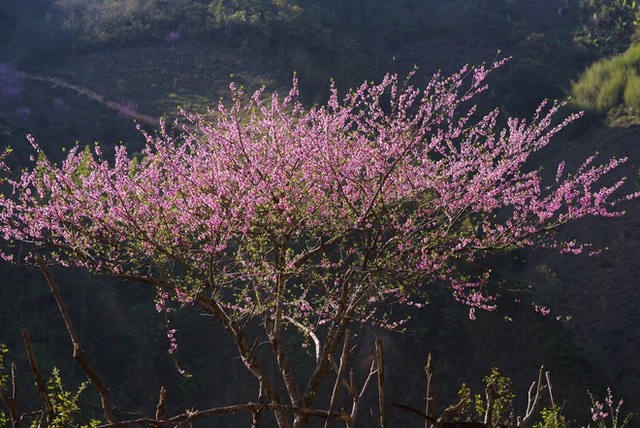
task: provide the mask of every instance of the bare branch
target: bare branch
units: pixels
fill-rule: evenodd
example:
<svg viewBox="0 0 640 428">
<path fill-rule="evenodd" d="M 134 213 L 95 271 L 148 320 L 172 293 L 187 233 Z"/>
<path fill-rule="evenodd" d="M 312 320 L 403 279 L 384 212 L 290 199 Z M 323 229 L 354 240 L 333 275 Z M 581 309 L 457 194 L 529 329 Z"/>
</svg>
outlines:
<svg viewBox="0 0 640 428">
<path fill-rule="evenodd" d="M 368 375 L 359 393 L 355 394 L 353 400 L 353 405 L 351 415 L 348 426 L 352 428 L 358 413 L 360 403 L 363 396 L 373 376 L 377 371 L 375 358 L 371 363 Z M 351 372 L 351 381 L 352 387 L 355 391 L 355 383 L 353 373 L 353 369 Z"/>
<path fill-rule="evenodd" d="M 546 377 L 548 391 L 552 407 L 556 407 L 555 401 L 553 395 L 552 386 L 550 378 L 550 374 L 547 370 L 547 372 L 545 372 L 545 379 Z"/>
<path fill-rule="evenodd" d="M 163 421 L 166 417 L 166 390 L 163 385 L 160 387 L 158 403 L 156 407 L 156 413 L 155 417 L 157 421 Z M 165 423 L 162 422 L 158 422 L 155 426 L 158 428 L 165 426 Z"/>
<path fill-rule="evenodd" d="M 457 404 L 447 407 L 441 415 L 437 418 L 437 422 L 436 427 L 440 427 L 442 423 L 447 423 L 461 413 L 465 408 L 469 398 L 468 396 L 463 396 Z"/>
<path fill-rule="evenodd" d="M 347 382 L 343 375 L 343 379 L 338 379 L 349 394 L 353 397 L 357 396 L 357 392 L 353 387 L 351 383 Z M 340 369 L 334 358 L 331 355 L 330 360 L 335 372 L 336 372 L 337 374 Z"/>
<path fill-rule="evenodd" d="M 270 405 L 280 404 L 280 397 L 271 384 L 266 374 L 264 369 L 255 356 L 253 352 L 257 342 L 250 346 L 237 323 L 230 317 L 220 303 L 214 299 L 208 299 L 202 295 L 198 295 L 195 302 L 201 309 L 210 314 L 221 324 L 233 340 L 245 366 L 260 383 L 260 394 L 264 393 L 270 402 Z M 274 415 L 280 428 L 285 428 L 289 427 L 289 422 L 281 412 L 275 411 Z"/>
<path fill-rule="evenodd" d="M 524 417 L 518 418 L 517 425 L 518 428 L 524 428 L 530 423 L 532 419 L 539 400 L 541 391 L 544 388 L 542 376 L 544 367 L 542 365 L 539 372 L 538 380 L 536 384 L 535 380 L 530 387 L 528 393 L 528 397 L 527 408 Z M 535 395 L 533 393 L 535 389 Z"/>
<path fill-rule="evenodd" d="M 427 385 L 426 392 L 425 414 L 435 420 L 436 416 L 437 409 L 435 399 L 434 365 L 433 358 L 430 352 L 428 355 L 426 364 L 424 368 L 426 376 Z M 425 428 L 430 428 L 431 426 L 429 419 L 425 419 Z"/>
<path fill-rule="evenodd" d="M 285 319 L 290 322 L 295 326 L 303 333 L 309 335 L 314 343 L 315 349 L 315 355 L 316 365 L 319 365 L 321 344 L 319 339 L 313 330 L 305 326 L 293 318 L 286 315 Z"/>
<path fill-rule="evenodd" d="M 328 411 L 333 412 L 335 408 L 338 398 L 339 392 L 339 386 L 343 379 L 344 374 L 350 353 L 349 354 L 349 349 L 350 333 L 347 329 L 344 336 L 343 347 L 340 359 L 340 364 L 336 371 L 336 379 L 334 383 L 329 406 Z M 331 419 L 327 419 L 325 423 L 325 428 L 331 428 Z M 332 361 L 334 364 L 336 363 Z"/>
<path fill-rule="evenodd" d="M 45 383 L 40 372 L 32 345 L 28 329 L 22 329 L 22 335 L 24 344 L 27 355 L 35 381 L 36 385 L 41 397 L 44 406 L 44 410 L 47 416 L 49 421 L 53 415 L 52 407 L 49 396 L 47 392 Z"/>
<path fill-rule="evenodd" d="M 376 362 L 377 369 L 378 391 L 379 413 L 379 428 L 386 428 L 386 411 L 385 394 L 384 371 L 384 363 L 383 346 L 381 338 L 377 338 L 375 342 Z"/>
<path fill-rule="evenodd" d="M 151 418 L 141 418 L 115 422 L 99 425 L 99 428 L 114 428 L 135 425 L 144 425 L 153 426 L 160 423 L 169 424 L 178 424 L 212 416 L 241 413 L 243 412 L 270 411 L 302 415 L 324 419 L 329 418 L 342 420 L 346 422 L 350 417 L 344 412 L 329 412 L 322 410 L 278 404 L 256 403 L 248 403 L 248 404 L 219 407 L 203 410 L 191 410 L 164 420 L 159 420 Z"/>
<path fill-rule="evenodd" d="M 45 276 L 63 319 L 73 345 L 73 357 L 80 366 L 85 372 L 97 390 L 101 398 L 101 406 L 106 419 L 110 424 L 115 422 L 114 411 L 109 398 L 109 390 L 85 357 L 77 334 L 58 287 L 44 261 L 40 255 L 36 253 L 35 259 Z"/>
<path fill-rule="evenodd" d="M 12 393 L 10 397 L 4 388 L 0 388 L 0 399 L 8 410 L 12 425 L 11 424 L 12 428 L 20 428 L 20 421 L 21 417 L 19 413 L 18 406 L 17 374 L 17 368 L 14 362 L 11 365 Z"/>
<path fill-rule="evenodd" d="M 285 293 L 286 277 L 281 271 L 277 276 L 276 299 L 275 314 L 271 317 L 267 317 L 263 325 L 265 326 L 267 337 L 274 353 L 277 366 L 285 385 L 288 394 L 293 404 L 297 406 L 302 406 L 302 395 L 298 386 L 295 375 L 291 366 L 287 355 L 282 344 L 283 312 Z M 279 255 L 283 249 L 280 249 L 275 253 Z"/>
</svg>

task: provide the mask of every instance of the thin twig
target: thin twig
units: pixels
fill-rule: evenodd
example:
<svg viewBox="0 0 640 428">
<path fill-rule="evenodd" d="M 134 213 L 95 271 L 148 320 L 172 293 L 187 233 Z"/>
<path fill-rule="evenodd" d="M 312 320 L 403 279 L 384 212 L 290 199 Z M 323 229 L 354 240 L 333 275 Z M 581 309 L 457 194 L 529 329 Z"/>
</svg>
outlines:
<svg viewBox="0 0 640 428">
<path fill-rule="evenodd" d="M 377 338 L 375 342 L 376 360 L 377 370 L 378 390 L 379 412 L 379 428 L 386 428 L 386 412 L 385 393 L 384 370 L 384 363 L 383 346 L 381 338 Z"/>
<path fill-rule="evenodd" d="M 427 385 L 426 392 L 425 414 L 434 419 L 435 421 L 437 411 L 435 399 L 434 365 L 433 358 L 431 352 L 428 355 L 426 364 L 424 368 L 425 372 Z M 425 418 L 425 428 L 431 428 L 432 426 L 428 418 Z"/>
<path fill-rule="evenodd" d="M 464 396 L 462 396 L 457 404 L 448 406 L 443 412 L 437 419 L 436 427 L 440 428 L 446 426 L 450 426 L 448 424 L 452 423 L 453 419 L 462 413 L 467 406 L 470 399 L 470 395 L 468 391 Z M 479 426 L 485 426 L 484 424 Z"/>
<path fill-rule="evenodd" d="M 17 368 L 16 364 L 12 362 L 11 367 L 12 390 L 12 399 L 15 404 L 16 408 L 16 413 L 18 408 L 18 406 L 17 408 L 18 398 L 18 387 L 17 372 Z"/>
<path fill-rule="evenodd" d="M 351 396 L 355 396 L 357 394 L 356 393 L 351 386 L 351 384 L 343 377 L 340 381 L 343 386 L 348 392 Z M 336 362 L 332 355 L 330 358 L 330 362 L 333 368 L 336 373 L 340 370 L 339 366 Z"/>
</svg>

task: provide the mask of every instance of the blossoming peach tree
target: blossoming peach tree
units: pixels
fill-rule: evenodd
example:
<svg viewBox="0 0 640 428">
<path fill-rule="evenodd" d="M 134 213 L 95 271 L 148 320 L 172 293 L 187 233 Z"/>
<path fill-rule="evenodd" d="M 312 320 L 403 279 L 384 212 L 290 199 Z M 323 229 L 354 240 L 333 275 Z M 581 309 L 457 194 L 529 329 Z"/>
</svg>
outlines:
<svg viewBox="0 0 640 428">
<path fill-rule="evenodd" d="M 385 311 L 389 304 L 422 306 L 431 287 L 449 287 L 455 299 L 473 309 L 495 309 L 490 272 L 481 266 L 491 252 L 538 245 L 578 253 L 583 247 L 578 243 L 561 241 L 555 233 L 560 225 L 589 215 L 611 217 L 623 214 L 617 203 L 638 195 L 614 196 L 623 179 L 604 186 L 598 180 L 625 160 L 615 159 L 598 164 L 593 156 L 569 174 L 562 163 L 550 175 L 533 166 L 530 158 L 577 116 L 554 122 L 560 103 L 543 103 L 530 121 L 501 117 L 497 109 L 481 115 L 472 100 L 486 88 L 486 76 L 501 63 L 465 68 L 450 77 L 435 75 L 422 90 L 396 75 L 388 75 L 379 83 L 366 83 L 342 96 L 334 86 L 327 104 L 306 109 L 299 100 L 296 80 L 286 98 L 257 92 L 249 99 L 231 85 L 232 100 L 205 115 L 183 114 L 189 124 L 176 133 L 162 125 L 156 136 L 146 134 L 146 148 L 136 156 L 120 145 L 113 156 L 104 156 L 97 144 L 92 153 L 75 148 L 59 166 L 50 161 L 34 141 L 34 166 L 13 176 L 3 160 L 5 194 L 0 197 L 0 234 L 7 243 L 29 243 L 26 260 L 77 266 L 96 272 L 157 287 L 157 310 L 166 312 L 173 305 L 188 305 L 215 318 L 231 337 L 247 370 L 255 377 L 257 393 L 271 406 L 280 428 L 291 424 L 285 406 L 294 407 L 293 426 L 304 426 L 317 402 L 319 388 L 334 371 L 348 388 L 335 358 L 355 323 L 377 323 L 394 329 L 401 321 Z M 283 336 L 299 333 L 313 345 L 312 373 L 304 380 L 293 370 Z M 257 343 L 268 343 L 274 362 L 255 351 Z M 7 260 L 16 257 L 10 246 L 1 255 Z M 348 425 L 356 413 L 344 417 Z"/>
</svg>

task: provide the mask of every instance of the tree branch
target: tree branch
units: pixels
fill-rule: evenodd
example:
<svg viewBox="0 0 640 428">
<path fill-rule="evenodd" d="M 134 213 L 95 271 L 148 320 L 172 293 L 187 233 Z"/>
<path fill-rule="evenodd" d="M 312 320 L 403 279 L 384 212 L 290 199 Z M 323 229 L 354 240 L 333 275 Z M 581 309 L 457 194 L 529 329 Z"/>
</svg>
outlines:
<svg viewBox="0 0 640 428">
<path fill-rule="evenodd" d="M 350 333 L 347 329 L 344 336 L 343 347 L 340 359 L 340 363 L 336 371 L 336 379 L 334 383 L 329 406 L 328 411 L 331 412 L 334 410 L 338 399 L 339 391 L 339 386 L 343 379 L 344 374 L 350 353 L 349 350 Z M 325 423 L 325 428 L 331 428 L 331 419 L 327 419 Z"/>
<path fill-rule="evenodd" d="M 0 399 L 3 403 L 9 412 L 11 423 L 12 428 L 20 428 L 20 421 L 21 417 L 19 413 L 18 406 L 17 374 L 17 368 L 14 362 L 11 365 L 12 392 L 10 397 L 4 388 L 0 388 Z"/>
<path fill-rule="evenodd" d="M 186 412 L 167 419 L 160 420 L 152 418 L 141 418 L 102 424 L 97 428 L 114 428 L 135 425 L 140 425 L 155 426 L 165 424 L 175 424 L 213 416 L 241 413 L 243 412 L 270 411 L 310 416 L 325 419 L 329 418 L 347 421 L 349 417 L 346 413 L 342 412 L 338 413 L 315 409 L 278 404 L 256 403 L 248 403 L 248 404 L 219 407 L 204 410 L 186 411 Z"/>
<path fill-rule="evenodd" d="M 545 376 L 547 384 L 548 391 L 552 407 L 556 407 L 556 404 L 553 395 L 552 386 L 550 378 L 550 374 L 548 370 L 546 373 L 545 371 Z"/>
<path fill-rule="evenodd" d="M 469 421 L 457 422 L 453 422 L 439 421 L 426 414 L 420 410 L 412 406 L 396 402 L 392 402 L 390 406 L 398 408 L 417 415 L 423 418 L 432 423 L 434 427 L 441 428 L 491 428 L 490 426 L 485 424 L 481 422 Z"/>
<path fill-rule="evenodd" d="M 375 342 L 375 350 L 377 371 L 378 389 L 379 415 L 379 428 L 386 428 L 386 414 L 385 391 L 384 368 L 384 360 L 382 340 L 378 337 Z"/>
<path fill-rule="evenodd" d="M 73 345 L 73 357 L 80 366 L 85 372 L 97 390 L 101 398 L 101 406 L 106 419 L 110 423 L 115 423 L 114 411 L 109 398 L 109 390 L 85 357 L 77 334 L 58 287 L 44 261 L 40 255 L 36 253 L 35 260 L 44 274 L 62 316 Z"/>
<path fill-rule="evenodd" d="M 311 338 L 314 343 L 315 349 L 315 354 L 316 366 L 319 362 L 320 358 L 320 354 L 321 344 L 319 339 L 315 333 L 312 329 L 305 326 L 301 323 L 296 320 L 292 317 L 287 316 L 284 318 L 295 326 L 304 334 L 308 334 Z"/>
<path fill-rule="evenodd" d="M 539 371 L 538 382 L 534 381 L 530 387 L 528 392 L 528 396 L 527 407 L 524 417 L 518 418 L 517 425 L 518 428 L 525 428 L 531 421 L 534 415 L 535 410 L 540 397 L 540 394 L 544 386 L 542 381 L 543 371 L 544 367 L 542 365 Z M 535 389 L 535 395 L 533 395 L 534 387 Z M 551 397 L 552 401 L 553 403 L 553 397 Z"/>
<path fill-rule="evenodd" d="M 497 392 L 495 386 L 492 384 L 488 384 L 485 389 L 486 405 L 486 409 L 485 413 L 484 422 L 485 425 L 491 425 L 493 417 L 493 413 L 495 402 Z"/>
<path fill-rule="evenodd" d="M 158 403 L 156 409 L 155 419 L 161 421 L 166 418 L 166 389 L 162 385 L 159 392 L 159 396 Z M 163 423 L 159 423 L 154 426 L 160 428 L 166 425 Z"/>
<path fill-rule="evenodd" d="M 428 355 L 426 364 L 424 368 L 427 383 L 426 392 L 425 414 L 434 419 L 435 421 L 437 408 L 436 409 L 435 394 L 434 367 L 433 358 L 431 352 Z M 428 419 L 425 419 L 425 428 L 431 428 L 432 425 Z"/>
<path fill-rule="evenodd" d="M 366 390 L 373 376 L 377 371 L 375 358 L 371 363 L 368 375 L 359 393 L 355 393 L 353 396 L 353 404 L 352 408 L 351 417 L 348 426 L 351 428 L 353 427 L 359 410 L 359 406 Z M 351 389 L 355 392 L 356 390 L 354 377 L 353 373 L 353 369 L 351 369 L 350 378 L 351 376 Z"/>
<path fill-rule="evenodd" d="M 41 397 L 44 406 L 44 410 L 47 416 L 47 420 L 51 420 L 53 415 L 52 407 L 50 399 L 46 389 L 46 385 L 41 375 L 33 349 L 28 329 L 22 329 L 22 335 L 24 344 L 27 355 L 35 381 L 36 385 Z"/>
<path fill-rule="evenodd" d="M 337 310 L 333 317 L 332 323 L 326 338 L 325 343 L 320 354 L 320 358 L 315 370 L 308 382 L 303 397 L 303 404 L 307 407 L 311 406 L 315 398 L 318 389 L 328 370 L 331 358 L 343 337 L 347 329 L 349 322 L 349 311 L 348 306 L 350 294 L 350 289 L 349 284 L 354 273 L 353 269 L 350 268 L 345 274 L 342 283 L 342 288 Z"/>
<path fill-rule="evenodd" d="M 243 363 L 250 372 L 260 383 L 260 395 L 263 391 L 269 400 L 271 406 L 280 404 L 280 397 L 271 384 L 263 368 L 253 353 L 253 347 L 249 345 L 240 328 L 234 320 L 230 317 L 216 300 L 207 298 L 202 295 L 197 295 L 195 302 L 201 309 L 210 314 L 221 324 L 234 342 L 238 350 Z M 275 410 L 274 415 L 280 428 L 285 428 L 289 427 L 289 421 L 279 412 Z"/>
</svg>

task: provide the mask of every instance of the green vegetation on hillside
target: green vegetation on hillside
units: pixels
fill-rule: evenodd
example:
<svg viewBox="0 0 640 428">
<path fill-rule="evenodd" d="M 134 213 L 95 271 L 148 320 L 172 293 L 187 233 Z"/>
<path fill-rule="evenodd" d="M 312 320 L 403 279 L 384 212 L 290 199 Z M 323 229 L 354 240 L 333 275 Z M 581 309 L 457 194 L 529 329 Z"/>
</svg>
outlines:
<svg viewBox="0 0 640 428">
<path fill-rule="evenodd" d="M 623 54 L 600 60 L 588 67 L 579 80 L 572 85 L 572 102 L 580 109 L 603 116 L 623 110 L 630 121 L 635 117 L 637 122 L 640 118 L 640 44 L 631 47 Z"/>
<path fill-rule="evenodd" d="M 639 37 L 638 30 L 639 8 L 636 0 L 579 0 L 578 4 L 581 14 L 581 26 L 576 33 L 576 41 L 583 43 L 594 48 L 602 55 L 607 55 L 619 53 L 627 48 L 631 39 Z"/>
</svg>

